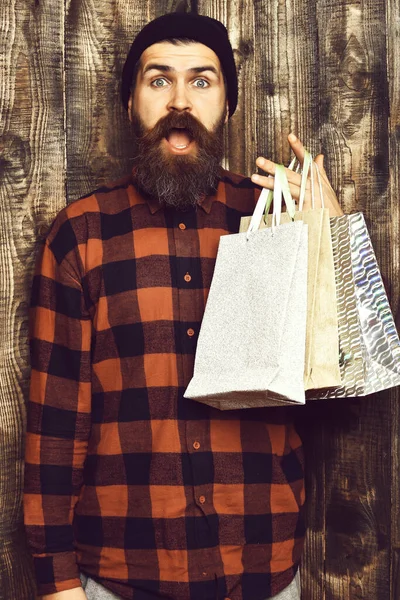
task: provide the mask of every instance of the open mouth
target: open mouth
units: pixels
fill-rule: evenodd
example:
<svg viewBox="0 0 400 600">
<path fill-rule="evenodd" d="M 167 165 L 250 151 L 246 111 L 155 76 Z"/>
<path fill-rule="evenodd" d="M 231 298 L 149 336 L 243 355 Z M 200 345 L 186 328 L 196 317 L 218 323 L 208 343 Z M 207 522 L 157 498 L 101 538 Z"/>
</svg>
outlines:
<svg viewBox="0 0 400 600">
<path fill-rule="evenodd" d="M 194 140 L 192 135 L 188 129 L 184 128 L 172 128 L 165 137 L 167 141 L 174 151 L 183 151 L 189 148 Z"/>
</svg>

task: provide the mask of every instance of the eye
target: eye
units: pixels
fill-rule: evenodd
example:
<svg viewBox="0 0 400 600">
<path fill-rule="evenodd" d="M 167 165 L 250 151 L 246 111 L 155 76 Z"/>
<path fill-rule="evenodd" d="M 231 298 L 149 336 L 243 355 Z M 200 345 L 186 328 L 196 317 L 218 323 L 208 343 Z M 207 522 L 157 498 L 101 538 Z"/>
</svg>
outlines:
<svg viewBox="0 0 400 600">
<path fill-rule="evenodd" d="M 209 83 L 204 79 L 196 79 L 194 83 L 196 85 L 194 86 L 202 89 L 205 88 L 209 86 Z"/>
<path fill-rule="evenodd" d="M 163 78 L 158 78 L 153 81 L 152 81 L 151 85 L 155 87 L 165 87 L 165 86 L 167 83 L 165 79 Z"/>
</svg>

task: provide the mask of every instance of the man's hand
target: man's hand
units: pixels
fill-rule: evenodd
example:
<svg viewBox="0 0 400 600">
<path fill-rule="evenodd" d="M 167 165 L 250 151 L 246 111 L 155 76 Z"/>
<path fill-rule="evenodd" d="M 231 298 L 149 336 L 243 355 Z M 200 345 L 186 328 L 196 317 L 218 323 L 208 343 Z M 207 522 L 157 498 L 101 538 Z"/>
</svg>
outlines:
<svg viewBox="0 0 400 600">
<path fill-rule="evenodd" d="M 42 596 L 40 600 L 87 600 L 87 597 L 82 587 L 78 587 L 72 589 L 48 595 Z"/>
<path fill-rule="evenodd" d="M 320 174 L 324 205 L 329 211 L 330 216 L 337 216 L 344 215 L 335 193 L 331 186 L 323 165 L 324 156 L 320 154 L 315 157 L 314 163 L 318 166 Z M 300 194 L 301 174 L 297 173 L 286 168 L 285 169 L 289 184 L 291 194 L 296 203 L 298 203 Z M 305 150 L 303 145 L 299 139 L 291 133 L 288 137 L 289 144 L 301 165 L 303 164 Z M 274 177 L 262 176 L 254 173 L 251 178 L 253 182 L 267 189 L 274 189 Z M 257 166 L 273 176 L 275 173 L 276 164 L 273 162 L 262 157 L 258 157 L 256 161 Z M 313 168 L 314 180 L 314 188 L 315 208 L 321 207 L 321 201 L 320 192 L 317 174 L 315 168 Z M 311 202 L 311 181 L 309 172 L 303 208 L 303 210 L 308 210 L 312 207 Z"/>
</svg>

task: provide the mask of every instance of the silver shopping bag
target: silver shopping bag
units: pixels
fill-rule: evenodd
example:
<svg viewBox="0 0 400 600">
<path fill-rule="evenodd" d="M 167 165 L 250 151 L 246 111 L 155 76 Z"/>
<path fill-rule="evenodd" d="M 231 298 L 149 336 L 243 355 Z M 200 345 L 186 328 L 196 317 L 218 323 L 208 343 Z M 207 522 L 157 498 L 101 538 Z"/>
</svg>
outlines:
<svg viewBox="0 0 400 600">
<path fill-rule="evenodd" d="M 351 247 L 352 268 L 355 286 L 357 309 L 361 332 L 361 341 L 364 363 L 364 389 L 363 396 L 369 394 L 400 385 L 400 342 L 373 248 L 362 212 L 348 216 Z"/>
<path fill-rule="evenodd" d="M 285 202 L 289 202 L 287 181 L 283 167 L 275 177 L 274 197 L 280 199 L 274 203 L 275 225 L 269 229 L 256 230 L 221 237 L 212 281 L 198 340 L 193 377 L 183 396 L 223 409 L 249 408 L 282 404 L 304 404 L 305 400 L 303 381 L 306 331 L 308 238 L 307 227 L 302 221 L 280 224 L 281 193 L 285 192 Z"/>
<path fill-rule="evenodd" d="M 331 225 L 337 288 L 339 332 L 339 358 L 342 380 L 342 385 L 332 390 L 326 390 L 319 393 L 312 389 L 307 395 L 307 399 L 338 397 L 362 396 L 400 385 L 400 342 L 365 221 L 362 213 L 331 217 Z"/>
</svg>

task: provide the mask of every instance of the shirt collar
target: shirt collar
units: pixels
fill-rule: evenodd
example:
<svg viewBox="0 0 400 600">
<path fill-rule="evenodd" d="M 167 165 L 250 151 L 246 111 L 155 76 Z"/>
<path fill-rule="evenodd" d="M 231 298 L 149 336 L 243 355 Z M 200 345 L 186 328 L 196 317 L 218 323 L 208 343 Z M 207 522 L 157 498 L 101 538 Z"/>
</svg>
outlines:
<svg viewBox="0 0 400 600">
<path fill-rule="evenodd" d="M 217 198 L 219 185 L 218 185 L 216 190 L 214 194 L 208 195 L 203 195 L 199 201 L 198 204 L 208 215 L 211 210 L 213 201 Z M 149 207 L 151 214 L 154 214 L 163 208 L 163 207 L 156 198 L 148 196 L 142 196 L 145 200 Z M 221 166 L 218 175 L 219 182 L 223 175 L 223 170 Z M 133 185 L 134 183 L 134 177 L 133 179 Z"/>
</svg>

